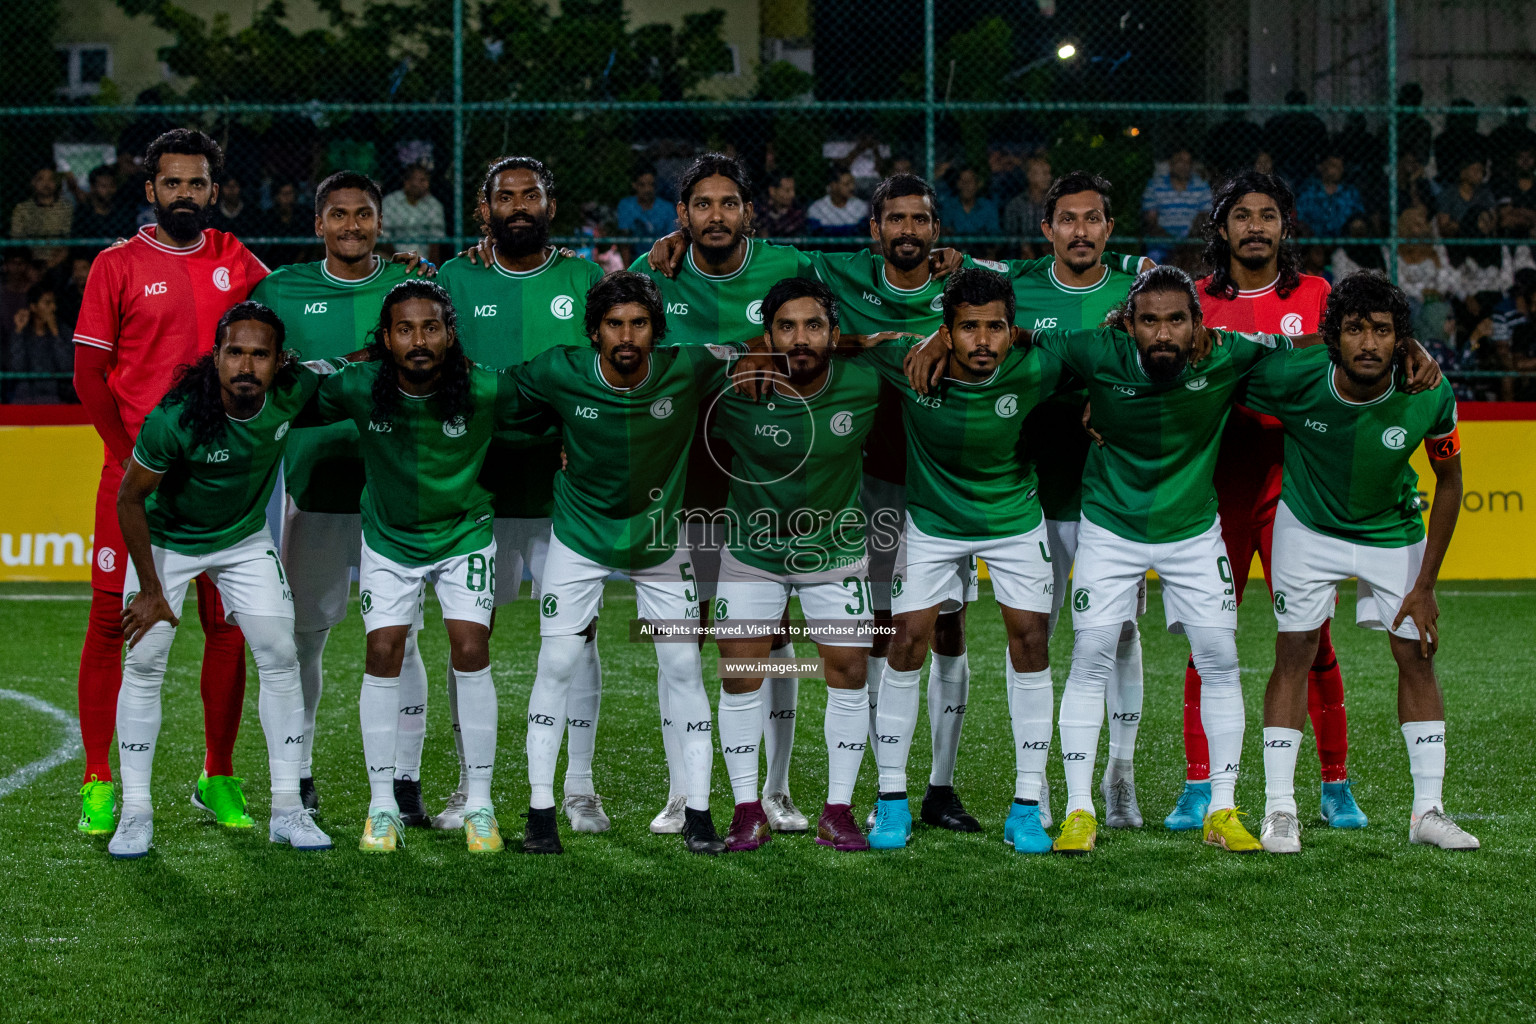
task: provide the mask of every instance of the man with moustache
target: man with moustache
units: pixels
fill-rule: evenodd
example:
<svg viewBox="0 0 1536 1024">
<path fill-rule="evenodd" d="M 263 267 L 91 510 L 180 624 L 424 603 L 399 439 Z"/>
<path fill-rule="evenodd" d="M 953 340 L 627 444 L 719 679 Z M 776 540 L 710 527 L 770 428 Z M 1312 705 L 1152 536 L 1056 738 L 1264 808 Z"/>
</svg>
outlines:
<svg viewBox="0 0 1536 1024">
<path fill-rule="evenodd" d="M 600 266 L 549 246 L 550 223 L 557 210 L 555 176 L 542 162 L 532 157 L 507 156 L 492 163 L 481 185 L 480 211 L 489 231 L 489 244 L 446 262 L 437 280 L 460 310 L 460 340 L 470 359 L 499 370 L 514 366 L 556 346 L 588 346 L 584 330 L 587 291 L 604 275 Z M 516 600 L 525 568 L 532 578 L 531 599 L 538 602 L 551 529 L 555 475 L 561 468 L 558 439 L 516 449 L 492 442 L 481 480 L 493 495 L 499 568 L 494 599 L 496 606 Z M 593 785 L 592 764 L 600 702 L 601 677 L 594 623 L 585 638 L 567 706 L 569 741 L 562 807 L 575 831 L 601 832 L 610 825 Z M 461 827 L 465 774 L 453 671 L 449 669 L 449 694 L 461 772 L 460 784 L 432 824 L 441 830 Z"/>
<path fill-rule="evenodd" d="M 173 129 L 152 140 L 145 153 L 145 198 L 154 205 L 156 224 L 143 226 L 128 243 L 104 251 L 92 264 L 76 330 L 75 388 L 104 443 L 105 457 L 96 503 L 91 608 L 79 672 L 79 715 L 86 760 L 79 831 L 94 835 L 115 831 L 117 802 L 108 758 L 122 676 L 122 588 L 127 556 L 117 519 L 116 498 L 140 426 L 171 385 L 177 367 L 194 362 L 211 349 L 218 320 L 268 274 L 267 268 L 234 237 L 207 227 L 222 167 L 222 151 L 210 137 L 196 130 Z M 227 827 L 252 827 L 231 759 L 243 705 L 245 674 L 244 640 L 236 626 L 227 623 L 216 590 L 204 575 L 196 581 L 205 642 L 201 679 L 207 749 L 204 771 L 192 795 L 193 802 Z"/>
</svg>

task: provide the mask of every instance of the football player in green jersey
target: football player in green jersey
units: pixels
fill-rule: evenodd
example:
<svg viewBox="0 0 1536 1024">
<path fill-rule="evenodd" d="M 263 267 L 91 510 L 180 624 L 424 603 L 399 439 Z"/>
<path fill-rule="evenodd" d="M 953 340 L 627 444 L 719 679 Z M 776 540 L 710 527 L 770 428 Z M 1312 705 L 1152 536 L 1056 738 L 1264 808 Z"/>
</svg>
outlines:
<svg viewBox="0 0 1536 1024">
<path fill-rule="evenodd" d="M 861 359 L 833 357 L 840 340 L 838 302 L 825 284 L 806 278 L 787 278 L 771 287 L 762 303 L 768 346 L 784 366 L 758 401 L 729 392 L 720 399 L 710 438 L 710 454 L 728 469 L 730 521 L 713 615 L 722 658 L 767 659 L 792 594 L 796 595 L 826 670 L 828 704 L 824 729 L 828 758 L 828 795 L 817 826 L 817 842 L 844 851 L 868 850 L 868 843 L 852 816 L 852 794 L 869 733 L 865 670 L 872 618 L 864 517 L 858 505 L 863 443 L 875 421 L 881 380 L 873 366 Z M 724 842 L 732 852 L 756 849 L 771 838 L 770 824 L 758 791 L 758 749 L 765 730 L 762 674 L 722 679 L 718 711 L 720 742 L 737 807 Z"/>
<path fill-rule="evenodd" d="M 752 238 L 752 187 L 738 159 L 714 152 L 698 157 L 679 177 L 677 211 L 681 232 L 673 236 L 681 247 L 675 277 L 652 267 L 650 256 L 642 255 L 630 268 L 652 278 L 660 290 L 668 319 L 667 345 L 736 344 L 763 337 L 762 299 L 772 285 L 783 278 L 814 275 L 810 260 L 796 249 Z M 707 416 L 700 419 L 689 466 L 684 529 L 701 599 L 701 617 L 707 619 L 718 573 L 728 486 L 725 475 L 706 453 Z M 769 682 L 768 735 L 769 770 L 764 784 L 764 807 L 776 831 L 804 831 L 808 824 L 788 794 L 788 759 L 792 744 L 798 680 L 782 676 Z M 674 724 L 663 728 L 672 787 L 667 805 L 651 824 L 653 832 L 675 832 L 681 827 L 685 793 Z M 786 640 L 776 646 L 771 658 L 793 658 L 793 645 Z M 662 721 L 677 721 L 663 702 Z M 659 682 L 659 691 L 665 701 L 665 687 Z"/>
<path fill-rule="evenodd" d="M 1246 405 L 1279 418 L 1285 430 L 1284 474 L 1274 536 L 1274 607 L 1279 626 L 1275 664 L 1265 696 L 1264 758 L 1267 799 L 1260 840 L 1270 853 L 1299 853 L 1300 835 L 1293 776 L 1306 718 L 1307 678 L 1322 624 L 1333 614 L 1337 584 L 1353 576 L 1360 580 L 1356 616 L 1359 626 L 1387 631 L 1398 674 L 1398 709 L 1414 790 L 1409 832 L 1410 841 L 1455 850 L 1476 850 L 1480 843 L 1445 814 L 1442 796 L 1446 759 L 1446 722 L 1432 657 L 1438 646 L 1436 579 L 1455 527 L 1461 502 L 1462 482 L 1455 400 L 1448 382 L 1412 396 L 1396 386 L 1396 367 L 1411 331 L 1411 310 L 1404 294 L 1379 274 L 1361 271 L 1338 281 L 1328 298 L 1320 329 L 1327 348 L 1290 352 L 1264 362 L 1249 380 Z M 1426 537 L 1416 475 L 1408 460 L 1422 441 L 1437 481 Z"/>
<path fill-rule="evenodd" d="M 1076 330 L 1097 328 L 1125 298 L 1135 278 L 1138 256 L 1105 256 L 1106 244 L 1113 231 L 1109 182 L 1088 172 L 1074 171 L 1055 179 L 1046 193 L 1040 229 L 1053 254 L 1037 260 L 1011 260 L 1007 265 L 1017 302 L 1017 325 L 1028 331 L 1057 329 Z M 1050 630 L 1054 633 L 1076 555 L 1082 481 L 1090 440 L 1080 424 L 1087 394 L 1080 390 L 1058 395 L 1031 412 L 1024 426 L 1021 454 L 1035 463 L 1054 577 Z M 1105 824 L 1111 828 L 1140 827 L 1143 823 L 1135 795 L 1133 759 L 1143 700 L 1141 640 L 1134 619 L 1125 623 L 1116 649 L 1115 678 L 1106 689 L 1109 723 L 1109 758 L 1100 788 L 1106 804 Z M 1051 828 L 1049 791 L 1043 788 L 1039 807 L 1043 826 Z M 1139 608 L 1145 610 L 1145 586 Z"/>
<path fill-rule="evenodd" d="M 496 696 L 489 663 L 489 637 L 496 569 L 491 495 L 478 478 L 493 434 L 520 432 L 523 426 L 517 389 L 510 378 L 468 362 L 456 338 L 456 309 L 444 290 L 426 281 L 408 281 L 396 286 L 384 299 L 370 361 L 352 364 L 327 379 L 316 395 L 314 418 L 321 422 L 352 421 L 359 429 L 367 480 L 362 497 L 361 603 L 367 637 L 366 665 L 359 705 L 371 800 L 360 848 L 368 852 L 393 852 L 400 843 L 401 822 L 393 785 L 398 723 L 398 686 L 406 638 L 420 620 L 425 584 L 432 583 L 442 607 L 458 689 L 462 740 L 469 767 L 464 829 L 470 852 L 495 852 L 503 847 L 489 794 L 496 747 Z"/>
<path fill-rule="evenodd" d="M 152 842 L 151 768 L 161 721 L 161 687 L 186 588 L 205 571 L 217 586 L 231 622 L 236 620 L 251 648 L 260 676 L 259 710 L 268 748 L 271 777 L 270 841 L 305 849 L 329 849 L 332 844 L 301 805 L 299 781 L 304 712 L 293 633 L 293 601 L 264 516 L 293 421 L 320 385 L 320 375 L 288 362 L 282 321 L 269 308 L 249 300 L 234 306 L 220 318 L 212 352 L 183 370 L 177 382 L 146 421 L 134 448 L 118 498 L 118 515 L 131 561 L 126 573 L 123 624 L 129 647 L 116 717 L 124 791 L 124 812 L 107 849 L 116 858 L 138 858 L 148 853 Z"/>
<path fill-rule="evenodd" d="M 295 637 L 304 696 L 305 725 L 301 747 L 301 792 L 308 810 L 319 810 L 319 794 L 313 778 L 313 744 L 317 711 L 323 688 L 323 653 L 330 630 L 345 619 L 353 569 L 360 561 L 363 469 L 356 426 L 344 422 L 301 430 L 290 439 L 283 463 L 286 498 L 281 550 L 294 601 Z M 411 267 L 374 255 L 381 226 L 381 189 L 370 177 L 343 170 L 324 179 L 315 191 L 315 234 L 325 242 L 324 260 L 278 267 L 251 293 L 285 321 L 288 347 L 301 359 L 335 358 L 366 347 L 386 293 L 411 276 Z M 413 631 L 407 641 L 401 676 L 399 748 L 396 758 L 396 788 L 404 825 L 425 826 L 428 822 L 420 795 L 419 770 L 425 727 L 426 674 Z M 426 277 L 436 272 L 429 263 L 417 268 Z"/>
<path fill-rule="evenodd" d="M 1016 348 L 1014 296 L 1007 280 L 991 270 L 967 267 L 950 276 L 943 293 L 945 322 L 934 342 L 950 351 L 940 388 L 923 394 L 906 387 L 903 347 L 882 346 L 864 353 L 889 380 L 902 386 L 908 452 L 904 568 L 892 595 L 897 633 L 890 650 L 877 717 L 879 800 L 869 842 L 873 849 L 905 847 L 913 826 L 907 798 L 906 764 L 918 715 L 918 678 L 942 604 L 968 578 L 978 557 L 988 562 L 1008 636 L 1007 689 L 1015 742 L 1015 795 L 1004 833 L 1019 852 L 1048 853 L 1051 842 L 1040 822 L 1038 801 L 1047 758 L 1053 704 L 1047 647 L 1053 582 L 1033 467 L 1018 457 L 1019 434 L 1029 412 L 1061 388 L 1074 386 L 1060 359 L 1046 351 Z"/>
<path fill-rule="evenodd" d="M 603 276 L 599 265 L 564 253 L 548 244 L 550 223 L 557 210 L 554 174 L 538 159 L 513 155 L 492 162 L 481 185 L 480 212 L 490 239 L 489 251 L 478 249 L 445 263 L 438 280 L 462 313 L 460 340 L 471 360 L 498 370 L 515 365 L 557 345 L 588 346 L 583 330 L 586 291 Z M 481 479 L 494 495 L 494 525 L 500 569 L 494 601 L 497 606 L 516 599 L 526 569 L 532 581 L 531 598 L 539 600 L 551 523 L 554 477 L 560 467 L 560 443 L 553 438 L 532 447 L 513 447 L 493 441 Z M 601 832 L 610 826 L 592 781 L 592 763 L 600 701 L 600 667 L 594 634 L 585 645 L 567 708 L 568 746 L 562 807 L 575 831 Z M 467 765 L 459 745 L 460 783 L 432 824 L 439 828 L 461 828 Z M 450 707 L 457 709 L 455 675 L 449 670 Z"/>
<path fill-rule="evenodd" d="M 592 349 L 555 348 L 512 370 L 526 406 L 557 418 L 568 466 L 556 479 L 554 515 L 540 602 L 541 649 L 528 712 L 527 746 L 531 795 L 524 850 L 533 853 L 561 853 L 553 796 L 554 775 L 567 708 L 567 697 L 582 647 L 601 606 L 604 581 L 615 571 L 635 583 L 639 616 L 661 630 L 681 626 L 678 633 L 653 633 L 666 715 L 675 722 L 686 800 L 681 834 L 689 851 L 711 855 L 725 851 L 708 813 L 712 754 L 710 705 L 702 681 L 698 579 L 679 531 L 689 451 L 699 410 L 730 383 L 728 370 L 745 346 L 655 346 L 667 330 L 666 302 L 650 277 L 618 271 L 600 280 L 587 295 L 586 318 Z"/>
</svg>

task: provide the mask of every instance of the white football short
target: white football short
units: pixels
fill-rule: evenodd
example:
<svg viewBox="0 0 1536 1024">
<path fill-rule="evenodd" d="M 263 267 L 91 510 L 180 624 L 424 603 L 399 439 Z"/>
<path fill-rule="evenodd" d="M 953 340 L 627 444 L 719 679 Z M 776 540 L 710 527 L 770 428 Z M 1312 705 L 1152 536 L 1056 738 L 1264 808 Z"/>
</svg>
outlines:
<svg viewBox="0 0 1536 1024">
<path fill-rule="evenodd" d="M 280 559 L 268 529 L 264 525 L 258 532 L 228 548 L 208 554 L 194 555 L 156 546 L 150 549 L 167 605 L 179 618 L 188 586 L 198 576 L 206 572 L 220 593 L 227 620 L 237 624 L 241 615 L 292 619 L 294 615 L 293 597 Z M 139 593 L 140 585 L 137 570 L 130 558 L 125 574 L 123 600 L 125 609 Z"/>
<path fill-rule="evenodd" d="M 893 614 L 901 614 L 939 606 L 942 612 L 958 611 L 962 602 L 975 601 L 978 587 L 977 558 L 986 561 L 998 603 L 1012 608 L 1049 614 L 1051 608 L 1052 576 L 1043 524 L 1022 535 L 981 540 L 962 540 L 934 537 L 920 530 L 909 516 L 905 531 L 903 564 L 898 586 L 893 585 Z"/>
<path fill-rule="evenodd" d="M 1319 627 L 1334 613 L 1337 583 L 1352 577 L 1358 580 L 1356 620 L 1360 627 L 1390 631 L 1400 637 L 1417 640 L 1420 631 L 1409 617 L 1394 631 L 1391 625 L 1417 578 L 1427 541 L 1392 548 L 1364 545 L 1315 531 L 1302 523 L 1281 500 L 1276 514 L 1273 538 L 1272 574 L 1274 590 L 1273 601 L 1279 630 L 1289 632 L 1305 632 Z"/>
<path fill-rule="evenodd" d="M 492 524 L 499 561 L 494 602 L 497 606 L 516 601 L 525 569 L 532 578 L 531 597 L 536 602 L 540 596 L 540 587 L 551 531 L 551 520 L 547 518 L 524 519 L 518 518 L 496 518 Z"/>
<path fill-rule="evenodd" d="M 351 568 L 361 564 L 361 517 L 357 514 L 318 513 L 301 510 L 289 496 L 286 500 L 282 550 L 283 562 L 293 594 L 296 632 L 311 632 L 334 627 L 345 619 L 351 587 Z"/>
<path fill-rule="evenodd" d="M 721 552 L 721 575 L 713 607 L 713 619 L 717 629 L 746 621 L 778 624 L 792 595 L 799 599 L 809 638 L 823 646 L 870 647 L 873 642 L 869 629 L 874 621 L 866 559 L 841 569 L 807 574 L 775 574 L 740 561 L 728 548 Z"/>
<path fill-rule="evenodd" d="M 675 621 L 690 620 L 697 625 L 699 617 L 700 592 L 686 546 L 681 545 L 664 563 L 634 572 L 614 569 L 592 561 L 565 544 L 552 532 L 544 565 L 539 606 L 540 632 L 544 637 L 581 633 L 600 612 L 605 580 L 616 571 L 631 580 L 636 587 L 637 617 L 641 619 Z"/>
<path fill-rule="evenodd" d="M 1053 577 L 1052 607 L 1048 630 L 1052 635 L 1060 618 L 1060 612 L 1071 591 L 1070 581 L 1077 552 L 1080 520 L 1063 521 L 1046 519 L 1047 545 L 1050 554 Z M 1142 577 L 1138 590 L 1137 617 L 1145 613 L 1147 608 L 1147 595 L 1146 578 Z"/>
<path fill-rule="evenodd" d="M 1145 573 L 1156 570 L 1161 580 L 1167 627 L 1171 633 L 1182 633 L 1185 625 L 1236 629 L 1236 603 L 1232 570 L 1221 535 L 1219 517 L 1208 529 L 1195 537 L 1164 543 L 1150 543 L 1127 539 L 1085 518 L 1080 523 L 1071 595 L 1074 629 L 1117 626 L 1137 617 L 1140 589 L 1145 586 Z"/>
<path fill-rule="evenodd" d="M 420 628 L 425 585 L 431 583 L 441 606 L 443 619 L 470 621 L 489 627 L 494 607 L 496 545 L 494 541 L 479 551 L 453 556 L 431 565 L 408 566 L 395 562 L 372 550 L 364 538 L 361 551 L 360 581 L 362 610 L 366 631 L 403 625 Z"/>
</svg>

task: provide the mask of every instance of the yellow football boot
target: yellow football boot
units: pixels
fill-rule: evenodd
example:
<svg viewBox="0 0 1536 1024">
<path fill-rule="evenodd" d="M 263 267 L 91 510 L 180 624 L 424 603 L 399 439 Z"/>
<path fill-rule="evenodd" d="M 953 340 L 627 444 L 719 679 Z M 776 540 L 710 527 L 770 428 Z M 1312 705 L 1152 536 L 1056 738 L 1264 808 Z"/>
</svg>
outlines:
<svg viewBox="0 0 1536 1024">
<path fill-rule="evenodd" d="M 482 853 L 501 852 L 504 847 L 498 824 L 490 809 L 483 807 L 466 813 L 464 827 L 468 851 L 472 853 Z"/>
<path fill-rule="evenodd" d="M 397 813 L 386 810 L 380 810 L 369 814 L 359 845 L 360 852 L 392 853 L 403 845 L 401 820 Z"/>
<path fill-rule="evenodd" d="M 1228 808 L 1209 813 L 1205 816 L 1203 826 L 1204 840 L 1207 844 L 1220 847 L 1235 853 L 1250 853 L 1263 851 L 1262 844 L 1252 836 L 1239 819 L 1246 815 L 1234 808 Z"/>
<path fill-rule="evenodd" d="M 1052 845 L 1052 852 L 1076 856 L 1086 855 L 1093 850 L 1096 842 L 1097 822 L 1092 813 L 1086 810 L 1077 810 L 1068 815 Z"/>
</svg>

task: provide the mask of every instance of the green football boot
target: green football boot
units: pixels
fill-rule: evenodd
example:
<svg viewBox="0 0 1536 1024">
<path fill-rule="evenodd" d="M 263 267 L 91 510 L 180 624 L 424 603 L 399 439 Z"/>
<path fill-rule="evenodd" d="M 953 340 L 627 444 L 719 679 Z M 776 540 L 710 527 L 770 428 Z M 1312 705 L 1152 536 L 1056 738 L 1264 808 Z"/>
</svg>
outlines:
<svg viewBox="0 0 1536 1024">
<path fill-rule="evenodd" d="M 190 800 L 194 806 L 212 815 L 220 825 L 229 828 L 252 828 L 254 821 L 246 812 L 246 799 L 241 788 L 243 779 L 231 776 L 208 776 L 206 771 L 200 776 Z"/>
<path fill-rule="evenodd" d="M 87 835 L 111 834 L 115 831 L 117 823 L 117 804 L 114 784 L 109 781 L 102 781 L 93 774 L 91 780 L 83 785 L 79 792 L 82 797 L 82 808 L 77 827 L 80 832 Z"/>
</svg>

